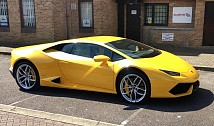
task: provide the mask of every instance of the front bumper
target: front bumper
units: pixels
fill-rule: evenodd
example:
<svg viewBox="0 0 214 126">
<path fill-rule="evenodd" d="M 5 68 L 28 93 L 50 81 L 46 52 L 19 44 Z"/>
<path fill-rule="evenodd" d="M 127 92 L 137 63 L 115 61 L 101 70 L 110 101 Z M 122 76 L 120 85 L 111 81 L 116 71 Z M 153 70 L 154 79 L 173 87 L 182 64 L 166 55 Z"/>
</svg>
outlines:
<svg viewBox="0 0 214 126">
<path fill-rule="evenodd" d="M 192 91 L 194 91 L 198 89 L 200 84 L 200 83 L 201 82 L 197 81 L 193 83 L 179 83 L 169 91 L 171 94 L 176 95 L 182 94 L 188 92 L 189 91 L 191 87 L 193 87 Z"/>
<path fill-rule="evenodd" d="M 197 82 L 193 84 L 193 91 L 196 91 L 200 86 L 200 82 L 199 81 L 195 81 Z"/>
<path fill-rule="evenodd" d="M 173 98 L 185 96 L 192 94 L 192 92 L 197 90 L 198 89 L 200 84 L 199 81 L 196 80 L 192 82 L 180 82 L 172 81 L 156 80 L 150 80 L 151 82 L 151 97 L 154 98 Z"/>
</svg>

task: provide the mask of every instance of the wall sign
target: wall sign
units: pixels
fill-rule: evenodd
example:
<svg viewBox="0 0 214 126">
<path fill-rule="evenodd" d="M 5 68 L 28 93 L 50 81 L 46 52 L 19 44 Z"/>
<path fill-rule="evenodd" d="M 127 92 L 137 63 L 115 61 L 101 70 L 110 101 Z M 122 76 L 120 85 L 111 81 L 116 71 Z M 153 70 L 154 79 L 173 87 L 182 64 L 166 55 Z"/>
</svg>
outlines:
<svg viewBox="0 0 214 126">
<path fill-rule="evenodd" d="M 174 33 L 162 33 L 162 41 L 174 41 Z"/>
<path fill-rule="evenodd" d="M 73 4 L 72 2 L 71 6 L 71 10 L 76 10 L 76 4 L 75 3 Z"/>
<path fill-rule="evenodd" d="M 91 23 L 90 20 L 83 20 L 83 27 L 91 27 Z"/>
<path fill-rule="evenodd" d="M 152 24 L 152 17 L 147 17 L 147 22 L 148 24 Z"/>
<path fill-rule="evenodd" d="M 0 15 L 0 22 L 2 26 L 7 26 L 8 25 L 7 22 L 7 16 L 3 15 Z"/>
<path fill-rule="evenodd" d="M 192 23 L 192 7 L 173 7 L 173 12 L 172 23 Z"/>
<path fill-rule="evenodd" d="M 131 14 L 133 15 L 137 14 L 137 10 L 131 10 Z"/>
</svg>

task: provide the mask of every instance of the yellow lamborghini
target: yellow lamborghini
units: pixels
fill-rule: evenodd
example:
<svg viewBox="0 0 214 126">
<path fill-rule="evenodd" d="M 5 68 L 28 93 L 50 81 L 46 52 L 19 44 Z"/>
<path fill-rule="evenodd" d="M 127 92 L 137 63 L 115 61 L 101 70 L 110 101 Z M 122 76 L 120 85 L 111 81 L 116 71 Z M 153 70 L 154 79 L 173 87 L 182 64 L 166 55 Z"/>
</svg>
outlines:
<svg viewBox="0 0 214 126">
<path fill-rule="evenodd" d="M 50 43 L 18 48 L 13 50 L 11 54 L 11 66 L 9 70 L 15 79 L 19 87 L 24 90 L 33 90 L 37 89 L 41 86 L 64 88 L 102 92 L 120 94 L 127 102 L 136 103 L 144 101 L 151 97 L 154 98 L 171 98 L 189 95 L 199 87 L 199 74 L 189 63 L 174 55 L 165 51 L 156 49 L 136 41 L 120 37 L 106 36 L 96 36 L 94 37 L 90 37 L 75 39 L 61 41 Z"/>
</svg>

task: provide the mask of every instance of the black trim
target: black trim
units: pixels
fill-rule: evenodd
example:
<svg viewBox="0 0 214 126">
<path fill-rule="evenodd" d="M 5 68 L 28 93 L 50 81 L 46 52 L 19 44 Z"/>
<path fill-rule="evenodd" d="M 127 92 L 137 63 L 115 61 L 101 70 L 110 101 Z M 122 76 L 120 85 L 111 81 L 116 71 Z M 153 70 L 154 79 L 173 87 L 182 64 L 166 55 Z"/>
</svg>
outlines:
<svg viewBox="0 0 214 126">
<path fill-rule="evenodd" d="M 79 31 L 79 33 L 94 33 L 94 29 L 92 28 L 80 28 Z"/>
<path fill-rule="evenodd" d="M 179 83 L 169 91 L 171 94 L 175 95 L 185 93 L 189 90 L 192 85 L 193 85 L 193 91 L 194 91 L 199 88 L 199 84 L 200 86 L 199 81 L 197 81 L 193 83 Z"/>
<path fill-rule="evenodd" d="M 34 28 L 24 27 L 26 28 L 21 28 L 21 33 L 35 33 L 36 31 L 36 29 Z"/>
<path fill-rule="evenodd" d="M 57 78 L 53 80 L 51 81 L 55 83 L 60 83 L 61 81 L 59 76 L 58 78 Z"/>
<path fill-rule="evenodd" d="M 124 21 L 125 15 L 124 17 L 125 13 L 124 9 L 124 5 L 125 4 L 122 3 L 118 4 L 118 36 L 120 37 L 124 37 L 124 23 L 125 25 Z"/>
<path fill-rule="evenodd" d="M 94 13 L 93 0 L 79 0 L 78 3 L 78 8 L 79 12 L 78 10 L 79 16 L 79 30 L 80 28 L 79 32 L 82 33 L 93 33 L 94 31 Z M 92 27 L 82 27 L 81 24 L 81 10 L 80 3 L 83 2 L 92 2 Z"/>
<path fill-rule="evenodd" d="M 34 6 L 34 12 L 35 22 L 35 26 L 24 26 L 24 22 L 23 9 L 22 0 L 19 0 L 20 8 L 20 15 L 21 19 L 20 17 L 21 21 L 21 29 L 22 27 L 21 32 L 26 33 L 32 33 L 36 32 L 36 30 L 32 30 L 32 29 L 36 29 L 36 20 L 35 5 L 35 1 L 33 0 Z"/>
<path fill-rule="evenodd" d="M 7 29 L 11 27 L 10 26 L 9 14 L 8 5 L 8 0 L 6 0 L 7 4 L 7 18 L 8 22 L 7 20 L 7 26 L 4 26 L 0 25 L 0 32 L 10 32 L 10 29 L 9 30 Z M 2 31 L 1 29 L 2 27 Z"/>
<path fill-rule="evenodd" d="M 117 3 L 123 3 L 121 4 L 128 3 L 141 3 L 143 1 L 141 0 L 116 0 Z"/>
<path fill-rule="evenodd" d="M 195 91 L 199 88 L 200 84 L 200 82 L 199 81 L 195 81 L 197 82 L 193 83 L 193 91 Z"/>
<path fill-rule="evenodd" d="M 10 28 L 8 27 L 0 27 L 0 32 L 10 32 Z"/>
</svg>

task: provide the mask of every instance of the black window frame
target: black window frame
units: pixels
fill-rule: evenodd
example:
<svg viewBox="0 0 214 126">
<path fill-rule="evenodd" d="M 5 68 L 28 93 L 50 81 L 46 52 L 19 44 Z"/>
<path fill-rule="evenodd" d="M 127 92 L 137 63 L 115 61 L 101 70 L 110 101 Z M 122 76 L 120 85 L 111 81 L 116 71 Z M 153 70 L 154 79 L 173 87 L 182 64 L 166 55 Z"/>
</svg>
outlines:
<svg viewBox="0 0 214 126">
<path fill-rule="evenodd" d="M 169 3 L 146 3 L 144 4 L 145 6 L 145 11 L 144 9 L 145 13 L 145 17 L 144 24 L 146 26 L 168 26 L 169 16 Z M 167 7 L 166 22 L 167 23 L 154 23 L 155 15 L 155 6 L 159 6 L 157 5 L 163 5 Z M 152 6 L 152 23 L 147 23 L 147 15 L 148 17 L 147 12 L 147 8 L 148 6 Z"/>
<path fill-rule="evenodd" d="M 7 26 L 1 25 L 0 23 L 0 28 L 9 28 L 10 26 L 9 15 L 8 4 L 8 0 L 5 0 L 5 1 L 7 5 Z"/>
<path fill-rule="evenodd" d="M 94 26 L 94 10 L 93 12 L 94 9 L 93 0 L 79 0 L 78 3 L 79 17 L 79 29 L 81 30 L 90 30 L 88 32 L 93 32 Z M 91 2 L 92 4 L 92 26 L 90 27 L 83 27 L 82 24 L 81 8 L 81 2 Z M 86 32 L 88 31 L 84 31 Z"/>
<path fill-rule="evenodd" d="M 19 0 L 20 8 L 20 12 L 21 26 L 21 32 L 24 33 L 35 33 L 36 31 L 36 20 L 35 5 L 35 0 L 33 0 L 34 8 L 34 12 L 35 22 L 35 26 L 25 26 L 24 23 L 24 17 L 23 10 L 23 6 L 22 1 L 24 0 Z"/>
</svg>

